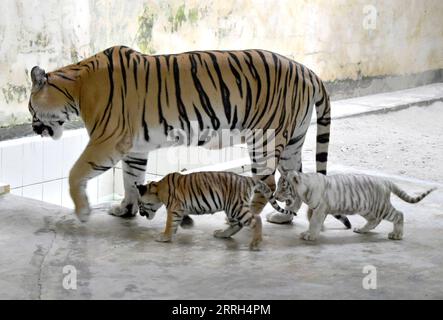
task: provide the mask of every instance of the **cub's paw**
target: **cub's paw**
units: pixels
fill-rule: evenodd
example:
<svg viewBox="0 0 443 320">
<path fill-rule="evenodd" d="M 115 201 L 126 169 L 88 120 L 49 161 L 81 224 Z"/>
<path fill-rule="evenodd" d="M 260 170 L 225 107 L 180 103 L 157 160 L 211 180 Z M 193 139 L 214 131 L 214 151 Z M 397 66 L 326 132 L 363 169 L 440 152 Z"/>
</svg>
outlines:
<svg viewBox="0 0 443 320">
<path fill-rule="evenodd" d="M 193 228 L 194 224 L 194 220 L 190 217 L 186 215 L 185 215 L 182 220 L 180 224 L 181 228 L 186 229 L 188 229 Z"/>
<path fill-rule="evenodd" d="M 272 212 L 266 215 L 266 217 L 267 221 L 271 223 L 280 224 L 288 224 L 292 222 L 293 216 L 294 215 L 288 215 L 280 213 L 274 212 Z"/>
<path fill-rule="evenodd" d="M 307 241 L 315 241 L 317 239 L 316 236 L 312 235 L 309 231 L 304 231 L 306 232 L 301 233 L 300 238 Z"/>
<path fill-rule="evenodd" d="M 161 234 L 158 234 L 155 240 L 155 241 L 160 242 L 171 242 L 171 236 L 169 236 L 164 233 L 159 233 Z"/>
<path fill-rule="evenodd" d="M 230 237 L 226 235 L 223 229 L 222 231 L 221 229 L 219 230 L 215 230 L 213 234 L 214 237 L 219 238 L 228 238 Z"/>
<path fill-rule="evenodd" d="M 258 251 L 260 250 L 260 246 L 261 240 L 259 239 L 255 240 L 254 240 L 250 243 L 249 248 L 252 251 Z"/>
<path fill-rule="evenodd" d="M 134 212 L 134 206 L 130 204 L 126 205 L 120 204 L 122 205 L 116 205 L 112 206 L 108 212 L 111 215 L 123 218 L 132 218 L 136 216 L 137 212 L 136 209 Z"/>
<path fill-rule="evenodd" d="M 388 234 L 388 238 L 392 240 L 402 240 L 403 235 L 399 233 L 392 232 Z"/>
<path fill-rule="evenodd" d="M 80 221 L 84 223 L 88 221 L 90 216 L 90 209 L 89 207 L 85 207 L 74 211 L 75 214 L 79 220 Z"/>
</svg>

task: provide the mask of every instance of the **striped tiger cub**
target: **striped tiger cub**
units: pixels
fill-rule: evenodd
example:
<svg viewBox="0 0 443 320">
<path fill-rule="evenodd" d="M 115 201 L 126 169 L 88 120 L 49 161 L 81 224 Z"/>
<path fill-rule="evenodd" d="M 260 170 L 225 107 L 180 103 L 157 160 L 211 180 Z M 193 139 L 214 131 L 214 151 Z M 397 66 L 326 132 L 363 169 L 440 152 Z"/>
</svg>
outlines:
<svg viewBox="0 0 443 320">
<path fill-rule="evenodd" d="M 262 227 L 260 212 L 254 212 L 251 200 L 256 191 L 261 192 L 269 201 L 273 207 L 283 214 L 295 214 L 291 212 L 280 208 L 273 197 L 271 189 L 263 182 L 257 182 L 252 178 L 226 172 L 198 172 L 185 175 L 178 173 L 170 173 L 158 182 L 151 182 L 145 185 L 137 185 L 140 196 L 140 202 L 144 209 L 140 213 L 150 219 L 155 216 L 155 212 L 164 204 L 167 209 L 167 218 L 165 230 L 155 239 L 160 242 L 168 242 L 172 240 L 172 236 L 176 233 L 178 226 L 182 221 L 184 217 L 190 214 L 197 214 L 214 213 L 220 211 L 226 211 L 229 227 L 224 230 L 216 230 L 213 235 L 218 238 L 228 238 L 240 231 L 243 226 L 250 226 L 253 230 L 252 240 L 250 244 L 250 250 L 257 250 L 262 238 Z"/>
<path fill-rule="evenodd" d="M 324 220 L 327 214 L 359 214 L 368 221 L 362 228 L 354 228 L 355 233 L 366 233 L 378 226 L 383 219 L 394 223 L 393 232 L 389 233 L 389 239 L 396 240 L 401 240 L 403 236 L 403 213 L 394 208 L 390 201 L 391 192 L 403 200 L 410 203 L 417 203 L 436 188 L 431 189 L 415 197 L 411 197 L 392 182 L 371 176 L 363 175 L 341 174 L 327 176 L 316 173 L 303 174 L 291 171 L 286 177 L 282 176 L 279 181 L 274 197 L 279 201 L 292 201 L 297 198 L 308 205 L 309 229 L 301 234 L 301 239 L 312 241 L 317 238 Z"/>
</svg>

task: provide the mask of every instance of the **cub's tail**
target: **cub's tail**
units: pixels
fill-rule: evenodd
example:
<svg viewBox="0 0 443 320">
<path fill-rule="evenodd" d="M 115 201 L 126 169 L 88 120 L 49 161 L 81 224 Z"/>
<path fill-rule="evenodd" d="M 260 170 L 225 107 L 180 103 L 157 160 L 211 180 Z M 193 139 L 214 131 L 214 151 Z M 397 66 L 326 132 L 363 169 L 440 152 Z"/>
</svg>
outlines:
<svg viewBox="0 0 443 320">
<path fill-rule="evenodd" d="M 405 201 L 409 203 L 416 203 L 420 201 L 429 194 L 433 191 L 437 189 L 438 188 L 433 188 L 428 190 L 417 196 L 413 197 L 409 195 L 408 194 L 393 183 L 392 182 L 390 186 L 391 188 L 391 192 L 392 192 L 400 198 Z"/>
<path fill-rule="evenodd" d="M 254 187 L 254 191 L 258 191 L 264 195 L 264 196 L 272 206 L 275 210 L 283 214 L 296 216 L 297 214 L 296 213 L 286 209 L 281 208 L 274 197 L 273 194 L 272 190 L 270 189 L 268 185 L 261 181 L 258 181 Z"/>
</svg>

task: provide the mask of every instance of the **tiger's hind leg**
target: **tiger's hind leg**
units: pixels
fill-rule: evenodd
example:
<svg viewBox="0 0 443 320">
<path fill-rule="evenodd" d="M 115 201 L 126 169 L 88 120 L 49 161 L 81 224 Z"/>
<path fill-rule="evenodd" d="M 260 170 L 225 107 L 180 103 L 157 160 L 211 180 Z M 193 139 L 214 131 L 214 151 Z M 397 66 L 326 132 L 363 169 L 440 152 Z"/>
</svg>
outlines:
<svg viewBox="0 0 443 320">
<path fill-rule="evenodd" d="M 249 245 L 250 250 L 254 250 L 255 251 L 259 249 L 259 245 L 262 240 L 262 225 L 261 218 L 259 214 L 253 214 L 247 206 L 244 206 L 240 211 L 239 216 L 230 217 L 229 222 L 230 224 L 228 228 L 224 230 L 218 230 L 214 231 L 214 237 L 221 238 L 228 238 L 232 236 L 241 230 L 243 225 L 248 226 L 252 229 L 252 237 L 251 241 Z M 230 216 L 230 214 L 227 215 Z"/>
<path fill-rule="evenodd" d="M 363 234 L 368 232 L 372 230 L 378 226 L 380 223 L 381 221 L 382 220 L 372 215 L 359 214 L 367 220 L 366 224 L 363 227 L 359 228 L 354 228 L 353 232 Z"/>
<path fill-rule="evenodd" d="M 140 208 L 140 214 L 145 217 L 146 213 L 141 205 L 139 208 L 138 198 L 139 200 L 139 194 L 135 184 L 144 184 L 147 163 L 148 155 L 139 153 L 130 153 L 122 159 L 123 178 L 125 194 L 121 204 L 111 208 L 109 213 L 112 215 L 124 218 L 130 218 L 135 217 Z"/>
<path fill-rule="evenodd" d="M 291 171 L 296 171 L 301 172 L 302 170 L 301 151 L 305 137 L 304 134 L 301 136 L 292 138 L 287 145 L 284 150 L 281 157 L 277 168 L 281 175 L 285 175 Z M 266 215 L 267 221 L 272 223 L 283 224 L 291 223 L 294 215 L 288 215 L 277 212 L 272 212 Z M 285 209 L 296 212 L 300 209 L 302 202 L 296 199 L 296 201 L 293 201 L 290 206 L 286 205 Z"/>
<path fill-rule="evenodd" d="M 229 226 L 225 229 L 215 230 L 213 234 L 215 238 L 228 238 L 239 232 L 242 228 L 242 226 L 237 222 L 239 221 L 229 220 Z"/>
<path fill-rule="evenodd" d="M 275 179 L 274 177 L 280 154 L 282 150 L 278 143 L 274 137 L 268 138 L 269 134 L 260 130 L 256 130 L 246 137 L 246 141 L 248 146 L 248 150 L 251 160 L 251 170 L 253 178 L 257 181 L 260 180 L 269 186 L 273 193 L 275 189 Z M 255 215 L 260 214 L 268 201 L 260 191 L 255 190 L 249 205 L 251 213 Z M 288 216 L 292 219 L 292 215 Z"/>
<path fill-rule="evenodd" d="M 394 225 L 393 232 L 389 233 L 388 238 L 392 240 L 400 240 L 404 237 L 403 236 L 404 216 L 402 212 L 401 212 L 396 209 L 391 205 L 388 214 L 385 215 L 384 219 L 393 223 Z"/>
</svg>

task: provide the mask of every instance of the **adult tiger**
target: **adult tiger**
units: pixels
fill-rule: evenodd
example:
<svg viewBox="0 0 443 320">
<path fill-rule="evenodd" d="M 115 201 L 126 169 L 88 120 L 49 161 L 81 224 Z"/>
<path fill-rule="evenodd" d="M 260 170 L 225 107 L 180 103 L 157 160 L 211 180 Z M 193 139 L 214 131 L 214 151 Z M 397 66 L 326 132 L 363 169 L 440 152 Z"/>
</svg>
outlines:
<svg viewBox="0 0 443 320">
<path fill-rule="evenodd" d="M 196 122 L 199 131 L 211 129 L 219 133 L 223 130 L 248 130 L 252 132 L 246 140 L 251 149 L 252 174 L 265 182 L 274 190 L 275 186 L 274 175 L 276 166 L 263 172 L 263 164 L 272 159 L 281 173 L 291 170 L 301 170 L 301 150 L 315 104 L 317 113 L 317 145 L 316 156 L 318 172 L 326 173 L 327 156 L 330 126 L 330 104 L 328 95 L 321 80 L 307 67 L 283 56 L 265 50 L 221 51 L 199 51 L 168 55 L 145 55 L 123 46 L 115 46 L 75 64 L 47 73 L 37 66 L 31 70 L 32 86 L 29 109 L 33 117 L 32 125 L 35 132 L 42 135 L 49 135 L 56 139 L 61 136 L 63 123 L 73 114 L 81 115 L 90 138 L 89 143 L 71 170 L 69 177 L 70 193 L 75 205 L 75 212 L 81 221 L 87 221 L 90 209 L 85 189 L 88 180 L 111 168 L 119 161 L 123 161 L 125 196 L 120 206 L 113 208 L 112 213 L 119 216 L 134 216 L 138 210 L 138 192 L 134 185 L 143 183 L 149 151 L 171 145 L 170 133 L 179 128 L 188 135 L 188 143 L 195 133 L 191 122 Z M 267 201 L 258 191 L 253 200 L 252 210 L 260 211 Z M 257 130 L 272 131 L 271 135 L 261 139 L 263 152 L 256 152 Z M 293 216 L 275 213 L 267 217 L 272 222 L 289 222 Z M 207 142 L 200 139 L 198 144 L 204 146 Z M 267 151 L 272 142 L 274 146 L 272 152 Z M 297 211 L 298 207 L 291 206 L 288 210 Z"/>
</svg>

